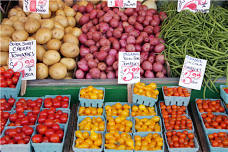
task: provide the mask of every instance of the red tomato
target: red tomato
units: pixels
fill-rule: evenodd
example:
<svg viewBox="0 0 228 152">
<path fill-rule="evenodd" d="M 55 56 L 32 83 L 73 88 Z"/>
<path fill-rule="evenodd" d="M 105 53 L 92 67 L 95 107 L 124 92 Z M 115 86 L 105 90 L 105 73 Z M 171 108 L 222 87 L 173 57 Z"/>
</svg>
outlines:
<svg viewBox="0 0 228 152">
<path fill-rule="evenodd" d="M 44 125 L 46 125 L 48 127 L 52 127 L 53 123 L 54 125 L 54 120 L 48 119 L 46 119 L 44 123 Z"/>
<path fill-rule="evenodd" d="M 32 127 L 27 126 L 23 126 L 22 129 L 25 134 L 25 135 L 30 136 L 32 135 L 33 131 L 34 131 Z"/>
<path fill-rule="evenodd" d="M 12 79 L 13 84 L 15 84 L 16 85 L 19 79 L 19 77 L 13 76 Z"/>
<path fill-rule="evenodd" d="M 61 129 L 56 132 L 56 133 L 60 138 L 61 139 L 62 139 L 64 135 L 64 131 Z"/>
<path fill-rule="evenodd" d="M 19 72 L 15 72 L 14 75 L 14 76 L 19 77 L 20 77 L 20 73 Z"/>
<path fill-rule="evenodd" d="M 40 115 L 38 119 L 38 123 L 43 124 L 45 122 L 46 118 L 46 116 L 42 115 Z"/>
<path fill-rule="evenodd" d="M 62 100 L 65 102 L 69 102 L 69 97 L 65 96 L 64 96 Z"/>
<path fill-rule="evenodd" d="M 68 101 L 64 101 L 61 103 L 61 107 L 64 108 L 68 108 L 69 106 L 69 105 Z"/>
<path fill-rule="evenodd" d="M 60 128 L 59 124 L 56 123 L 52 125 L 52 129 L 55 129 L 53 130 L 58 131 Z"/>
<path fill-rule="evenodd" d="M 41 143 L 42 141 L 42 135 L 38 134 L 37 134 L 32 137 L 32 141 L 35 143 Z"/>
<path fill-rule="evenodd" d="M 50 142 L 49 141 L 48 137 L 44 136 L 43 138 L 43 142 L 48 143 L 46 142 Z"/>
<path fill-rule="evenodd" d="M 15 122 L 17 119 L 17 113 L 13 113 L 15 114 L 11 114 L 9 118 L 9 119 L 11 122 Z"/>
<path fill-rule="evenodd" d="M 51 99 L 47 98 L 44 100 L 44 107 L 47 108 L 51 108 L 53 104 Z"/>
<path fill-rule="evenodd" d="M 56 132 L 52 129 L 47 129 L 46 133 L 45 131 L 45 136 L 49 137 L 50 139 L 51 135 L 52 135 Z"/>
<path fill-rule="evenodd" d="M 24 111 L 24 107 L 20 106 L 17 106 L 16 108 L 16 112 L 19 113 L 23 113 Z"/>
<path fill-rule="evenodd" d="M 13 106 L 16 100 L 13 98 L 9 98 L 8 101 L 8 103 L 12 106 Z"/>
<path fill-rule="evenodd" d="M 188 133 L 188 137 L 189 139 L 193 139 L 194 138 L 194 134 L 192 133 Z"/>
<path fill-rule="evenodd" d="M 52 134 L 49 139 L 50 139 L 50 142 L 55 143 L 59 143 L 60 141 L 60 139 L 58 135 L 56 134 Z"/>
<path fill-rule="evenodd" d="M 38 126 L 37 124 L 37 129 L 38 133 L 44 135 L 46 132 L 48 128 L 47 126 L 39 124 Z"/>
<path fill-rule="evenodd" d="M 61 101 L 63 100 L 63 97 L 59 95 L 58 97 L 57 95 L 55 99 L 54 97 L 54 101 L 56 98 L 56 100 Z"/>
</svg>

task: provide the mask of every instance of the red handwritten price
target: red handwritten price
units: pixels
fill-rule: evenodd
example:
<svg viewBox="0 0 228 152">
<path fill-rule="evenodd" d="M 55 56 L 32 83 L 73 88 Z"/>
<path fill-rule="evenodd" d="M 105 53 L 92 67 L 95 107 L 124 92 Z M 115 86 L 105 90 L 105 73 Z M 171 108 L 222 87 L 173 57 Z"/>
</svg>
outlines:
<svg viewBox="0 0 228 152">
<path fill-rule="evenodd" d="M 127 67 L 123 69 L 124 75 L 123 80 L 125 81 L 129 81 L 133 80 L 134 76 L 135 78 L 134 73 L 136 73 L 140 71 L 140 68 L 139 67 L 135 67 L 137 68 L 130 66 L 132 67 Z"/>
<path fill-rule="evenodd" d="M 188 84 L 192 83 L 192 80 L 195 79 L 200 79 L 201 75 L 201 74 L 202 73 L 198 72 L 191 70 L 192 71 L 187 71 L 184 73 L 184 77 L 182 81 L 183 83 Z"/>
</svg>

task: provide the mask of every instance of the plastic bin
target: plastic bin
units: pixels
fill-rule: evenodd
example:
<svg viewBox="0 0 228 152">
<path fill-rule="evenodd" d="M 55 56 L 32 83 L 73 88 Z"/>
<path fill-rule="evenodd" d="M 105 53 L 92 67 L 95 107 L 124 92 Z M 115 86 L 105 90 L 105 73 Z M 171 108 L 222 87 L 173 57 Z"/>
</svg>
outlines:
<svg viewBox="0 0 228 152">
<path fill-rule="evenodd" d="M 181 131 L 185 130 L 190 131 L 194 131 L 194 126 L 192 121 L 192 129 L 193 130 L 186 129 L 172 130 L 168 130 L 166 129 L 163 117 L 162 116 L 162 121 L 165 131 Z M 192 120 L 191 117 L 186 114 L 184 114 L 187 118 L 191 119 L 191 122 Z M 171 117 L 171 115 L 168 116 Z"/>
<path fill-rule="evenodd" d="M 80 95 L 81 89 L 85 88 L 87 87 L 81 87 L 79 92 L 79 96 L 78 97 L 81 105 L 85 107 L 103 107 L 105 95 L 105 88 L 101 87 L 95 87 L 96 89 L 103 90 L 104 94 L 104 98 L 102 99 L 91 99 L 81 98 Z"/>
<path fill-rule="evenodd" d="M 155 116 L 137 116 L 133 118 L 133 125 L 134 123 L 133 128 L 133 133 L 138 133 L 135 128 L 136 122 L 135 118 L 136 120 L 136 118 L 141 119 L 146 118 L 150 119 L 154 117 Z M 161 128 L 161 131 L 160 131 L 162 134 L 162 121 L 160 116 L 158 116 L 160 119 L 159 124 Z M 154 131 L 152 132 L 158 133 L 160 132 L 156 132 Z M 141 132 L 140 131 L 140 133 L 141 133 Z"/>
<path fill-rule="evenodd" d="M 142 137 L 146 137 L 149 133 L 155 134 L 153 133 L 158 133 L 163 139 L 163 145 L 162 150 L 148 151 L 138 150 L 134 150 L 134 152 L 164 152 L 165 147 L 164 149 L 165 145 L 164 138 L 162 132 L 138 132 L 133 134 L 133 140 L 135 136 L 138 135 Z"/>
<path fill-rule="evenodd" d="M 187 89 L 190 94 L 190 96 L 188 97 L 170 96 L 165 96 L 163 87 L 162 86 L 162 91 L 165 103 L 167 106 L 170 105 L 184 106 L 188 106 L 190 100 L 191 94 L 191 89 Z M 179 86 L 167 86 L 167 88 L 174 88 Z"/>
<path fill-rule="evenodd" d="M 206 139 L 209 146 L 210 152 L 227 152 L 228 150 L 228 148 L 218 147 L 214 147 L 212 146 L 210 141 L 209 140 L 208 135 L 213 133 L 226 132 L 228 135 L 228 130 L 224 131 L 218 130 L 208 130 L 206 133 Z"/>
<path fill-rule="evenodd" d="M 169 152 L 198 152 L 199 148 L 198 140 L 197 139 L 195 134 L 193 135 L 195 135 L 194 138 L 195 148 L 170 148 L 167 140 L 166 133 L 166 131 L 164 134 L 167 147 Z M 193 131 L 187 131 L 190 133 L 195 133 Z M 184 132 L 182 131 L 176 131 L 179 132 Z"/>
<path fill-rule="evenodd" d="M 47 99 L 45 98 L 52 98 L 52 99 L 56 97 L 56 96 L 60 96 L 64 97 L 65 96 L 69 97 L 69 102 L 68 109 L 70 109 L 71 95 L 47 95 L 43 98 Z M 45 108 L 43 103 L 42 109 L 43 108 Z M 64 109 L 66 109 L 65 107 Z"/>
<path fill-rule="evenodd" d="M 17 97 L 13 107 L 13 110 L 16 110 L 16 103 L 20 100 L 18 99 L 22 99 L 22 98 L 26 100 L 31 99 L 33 101 L 39 98 L 41 98 L 43 100 L 42 103 L 42 104 L 40 108 L 41 109 L 42 106 L 43 108 L 44 98 L 45 97 Z"/>
<path fill-rule="evenodd" d="M 101 117 L 104 122 L 105 122 L 105 129 L 103 131 L 99 131 L 99 132 L 103 132 L 102 133 L 106 131 L 106 122 L 104 116 L 79 116 L 77 122 L 77 130 L 79 130 L 79 123 L 85 119 L 87 117 L 92 118 L 90 119 L 95 118 Z M 86 130 L 82 130 L 80 131 L 84 131 Z"/>
<path fill-rule="evenodd" d="M 76 148 L 75 146 L 75 142 L 77 138 L 76 139 L 75 132 L 74 133 L 74 138 L 72 148 L 74 152 L 102 152 L 104 148 L 104 141 L 105 143 L 104 137 L 104 133 L 97 131 L 94 132 L 102 134 L 102 145 L 100 149 L 88 149 Z M 90 131 L 81 131 L 84 132 L 89 132 L 90 135 Z"/>
<path fill-rule="evenodd" d="M 156 115 L 157 115 L 158 115 L 157 107 L 156 104 L 152 107 L 154 107 Z M 137 104 L 132 104 L 131 109 L 131 113 L 132 111 L 132 109 L 133 105 L 140 106 Z M 155 115 L 151 115 L 151 116 L 155 116 Z M 133 117 L 132 114 L 131 117 Z M 137 117 L 137 116 L 136 115 L 136 117 Z"/>
<path fill-rule="evenodd" d="M 110 149 L 106 149 L 104 145 L 104 152 L 133 152 L 135 150 L 118 150 Z M 134 141 L 133 136 L 133 134 L 131 133 L 127 133 L 132 136 L 133 141 Z M 118 132 L 121 134 L 123 132 Z"/>
<path fill-rule="evenodd" d="M 86 106 L 82 106 L 79 102 L 79 105 L 77 109 L 77 117 L 79 117 L 79 110 L 80 107 L 84 107 Z M 95 115 L 98 116 L 104 116 L 105 115 L 104 108 L 102 107 L 99 107 L 101 108 L 103 109 L 103 111 L 102 115 Z M 87 116 L 85 115 L 80 115 L 81 116 Z M 90 115 L 88 116 L 92 116 L 94 115 Z M 100 108 L 98 107 L 95 108 Z"/>
<path fill-rule="evenodd" d="M 226 104 L 228 104 L 228 95 L 224 90 L 224 88 L 228 88 L 228 85 L 220 85 L 220 95 L 222 99 L 223 99 Z"/>
<path fill-rule="evenodd" d="M 31 143 L 31 138 L 29 142 L 30 143 L 24 144 L 13 144 L 1 145 L 0 147 L 0 151 L 3 152 L 32 152 Z M 7 129 L 18 128 L 18 127 L 23 128 L 20 126 L 17 126 L 13 127 L 7 127 L 3 130 L 3 134 L 0 136 L 3 137 L 5 132 Z M 34 129 L 34 131 L 31 137 L 33 136 L 35 132 L 35 126 L 31 127 Z"/>
<path fill-rule="evenodd" d="M 124 104 L 126 104 L 130 106 L 129 112 L 129 116 L 128 117 L 132 116 L 131 115 L 131 104 L 127 102 L 105 102 L 104 109 L 103 109 L 105 112 L 105 116 L 106 114 L 106 113 L 105 107 L 109 105 L 110 106 L 112 106 L 116 104 L 116 103 L 120 103 L 123 107 Z"/>
<path fill-rule="evenodd" d="M 134 88 L 134 84 L 132 88 L 133 99 L 133 103 L 136 104 L 142 104 L 146 106 L 150 106 L 150 107 L 154 106 L 158 99 L 158 95 L 156 99 L 154 98 L 149 97 L 136 94 L 135 95 L 133 90 Z"/>
<path fill-rule="evenodd" d="M 16 88 L 2 88 L 1 86 L 1 89 L 0 98 L 4 98 L 8 99 L 12 97 L 12 98 L 16 98 L 18 96 L 21 86 L 22 78 L 22 74 L 21 74 L 17 83 Z"/>
<path fill-rule="evenodd" d="M 67 126 L 65 125 L 60 124 L 60 126 L 63 130 L 64 128 L 64 135 L 61 143 L 33 143 L 31 140 L 31 143 L 33 147 L 35 152 L 62 152 L 65 139 L 66 133 L 67 133 L 66 129 L 67 131 Z"/>
<path fill-rule="evenodd" d="M 222 132 L 228 130 L 226 129 L 220 129 L 210 128 L 206 128 L 206 127 L 203 120 L 202 116 L 201 115 L 203 114 L 202 112 L 200 116 L 199 117 L 203 127 L 203 129 L 206 133 L 207 130 L 213 130 L 211 131 L 216 130 L 220 130 Z M 220 115 L 227 116 L 228 119 L 228 115 L 223 113 L 212 113 L 215 115 Z M 206 111 L 205 113 L 207 113 Z"/>
</svg>

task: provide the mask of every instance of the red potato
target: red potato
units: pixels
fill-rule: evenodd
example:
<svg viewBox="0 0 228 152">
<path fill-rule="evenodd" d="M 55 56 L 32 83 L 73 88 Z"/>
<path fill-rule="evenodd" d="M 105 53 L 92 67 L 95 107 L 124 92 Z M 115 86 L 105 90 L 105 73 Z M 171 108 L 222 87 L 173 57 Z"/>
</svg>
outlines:
<svg viewBox="0 0 228 152">
<path fill-rule="evenodd" d="M 114 49 L 119 50 L 120 49 L 120 45 L 118 41 L 119 40 L 114 40 L 112 43 L 112 45 Z"/>
<path fill-rule="evenodd" d="M 92 21 L 93 24 L 96 25 L 100 22 L 99 21 L 97 18 L 94 18 Z M 90 30 L 91 30 L 91 29 L 90 28 Z M 94 31 L 95 31 L 95 30 L 94 29 Z"/>
<path fill-rule="evenodd" d="M 112 66 L 114 70 L 117 70 L 118 68 L 118 61 L 115 61 Z"/>
<path fill-rule="evenodd" d="M 101 33 L 96 31 L 94 32 L 93 33 L 92 37 L 94 41 L 99 41 L 101 37 Z"/>
<path fill-rule="evenodd" d="M 112 66 L 109 66 L 108 68 L 107 66 L 106 73 L 110 71 L 113 71 L 114 70 Z"/>
<path fill-rule="evenodd" d="M 164 21 L 167 17 L 166 13 L 164 12 L 160 12 L 159 15 L 161 21 Z"/>
<path fill-rule="evenodd" d="M 145 43 L 142 47 L 142 51 L 149 52 L 150 50 L 150 43 Z"/>
<path fill-rule="evenodd" d="M 83 79 L 84 77 L 84 73 L 81 69 L 77 69 L 79 70 L 76 70 L 75 75 L 77 79 Z"/>
<path fill-rule="evenodd" d="M 156 78 L 164 78 L 165 77 L 163 72 L 157 72 L 156 74 Z"/>
<path fill-rule="evenodd" d="M 147 20 L 144 20 L 143 25 L 145 26 L 147 26 L 151 23 Z"/>
<path fill-rule="evenodd" d="M 113 49 L 112 48 L 109 52 L 109 55 L 115 56 L 118 55 L 117 52 L 117 50 Z"/>
<path fill-rule="evenodd" d="M 127 39 L 127 44 L 135 44 L 136 41 L 134 36 L 129 36 Z"/>
<path fill-rule="evenodd" d="M 136 40 L 136 44 L 141 44 L 142 43 L 144 38 L 142 37 L 144 36 L 139 35 L 141 36 L 138 36 Z"/>
<path fill-rule="evenodd" d="M 133 15 L 134 11 L 134 9 L 132 8 L 128 8 L 124 10 L 124 13 L 128 16 L 129 16 Z"/>
<path fill-rule="evenodd" d="M 113 17 L 114 20 L 115 18 L 118 22 L 120 20 L 120 16 L 116 14 L 114 14 Z"/>
<path fill-rule="evenodd" d="M 90 40 L 92 40 L 93 34 L 93 32 L 89 31 L 87 34 L 87 38 Z"/>
<path fill-rule="evenodd" d="M 102 38 L 102 40 L 101 38 L 99 42 L 101 46 L 110 46 L 111 44 L 111 42 L 107 39 L 106 38 Z"/>
<path fill-rule="evenodd" d="M 134 31 L 134 27 L 131 25 L 129 25 L 125 27 L 125 32 L 129 33 L 133 31 Z"/>
<path fill-rule="evenodd" d="M 146 60 L 148 59 L 149 53 L 150 52 L 142 52 L 140 56 L 140 63 L 141 63 Z"/>
<path fill-rule="evenodd" d="M 122 32 L 120 30 L 116 29 L 113 31 L 113 36 L 118 39 L 121 38 Z"/>
<path fill-rule="evenodd" d="M 106 64 L 110 66 L 111 65 L 113 64 L 115 60 L 115 56 L 109 55 L 108 55 L 106 59 Z"/>
<path fill-rule="evenodd" d="M 94 56 L 100 61 L 104 61 L 108 55 L 108 53 L 104 51 L 99 51 L 101 52 L 96 52 L 98 53 Z"/>
<path fill-rule="evenodd" d="M 84 13 L 86 9 L 86 7 L 84 6 L 80 6 L 79 5 L 78 10 L 80 13 Z"/>
<path fill-rule="evenodd" d="M 89 68 L 96 68 L 97 67 L 97 63 L 94 59 L 90 59 L 89 58 L 88 63 Z"/>
<path fill-rule="evenodd" d="M 87 61 L 94 58 L 93 54 L 91 53 L 87 53 L 89 54 L 86 54 L 85 58 Z"/>
<path fill-rule="evenodd" d="M 84 57 L 85 56 L 89 53 L 90 53 L 90 52 L 89 48 L 83 47 L 81 47 L 80 50 L 80 56 Z"/>
<path fill-rule="evenodd" d="M 134 25 L 136 21 L 137 17 L 136 19 L 136 16 L 130 16 L 128 19 L 128 23 L 132 25 Z"/>
<path fill-rule="evenodd" d="M 144 29 L 142 24 L 141 24 L 137 22 L 135 24 L 135 29 L 140 30 L 138 31 L 142 31 Z"/>
<path fill-rule="evenodd" d="M 134 30 L 128 34 L 130 35 L 128 36 L 134 36 L 135 38 L 139 36 L 140 35 L 140 31 L 136 30 Z"/>
<path fill-rule="evenodd" d="M 137 13 L 139 13 L 139 16 L 146 16 L 146 12 L 143 10 L 141 10 Z"/>
<path fill-rule="evenodd" d="M 110 37 L 112 37 L 112 31 L 110 30 L 106 32 L 106 36 L 109 38 Z"/>
<path fill-rule="evenodd" d="M 83 44 L 85 44 L 87 40 L 87 38 L 86 34 L 81 34 L 79 37 L 79 41 Z"/>
<path fill-rule="evenodd" d="M 121 40 L 126 40 L 128 36 L 128 33 L 123 33 L 121 37 Z"/>
<path fill-rule="evenodd" d="M 90 13 L 90 19 L 95 19 L 97 15 L 97 10 L 93 9 Z"/>
<path fill-rule="evenodd" d="M 126 49 L 124 48 L 122 48 L 118 51 L 121 52 L 126 52 Z"/>
<path fill-rule="evenodd" d="M 155 37 L 158 38 L 159 38 L 160 32 L 156 33 Z"/>
<path fill-rule="evenodd" d="M 118 27 L 119 23 L 120 22 L 116 19 L 114 18 L 112 19 L 111 19 L 110 23 L 111 27 L 115 28 Z"/>
<path fill-rule="evenodd" d="M 127 26 L 129 26 L 129 23 L 127 22 L 123 22 L 122 24 L 125 29 Z"/>
<path fill-rule="evenodd" d="M 88 3 L 86 7 L 86 11 L 87 13 L 91 13 L 93 11 L 94 7 L 94 5 L 90 3 Z"/>
<path fill-rule="evenodd" d="M 142 64 L 143 71 L 144 70 L 150 70 L 150 72 L 153 68 L 151 67 L 153 67 L 151 62 L 147 61 L 144 61 Z"/>
<path fill-rule="evenodd" d="M 150 40 L 150 44 L 153 45 L 157 45 L 161 42 L 159 42 L 159 38 L 151 38 Z"/>
<path fill-rule="evenodd" d="M 151 71 L 149 71 L 147 70 L 144 75 L 145 75 L 145 78 L 154 78 L 154 73 Z"/>
<path fill-rule="evenodd" d="M 101 33 L 104 33 L 108 31 L 109 29 L 109 25 L 106 23 L 103 22 L 99 24 L 99 28 Z"/>
<path fill-rule="evenodd" d="M 87 73 L 86 75 L 86 79 L 92 79 L 92 77 L 90 73 Z"/>
<path fill-rule="evenodd" d="M 153 29 L 153 31 L 155 34 L 160 32 L 160 26 L 155 26 Z"/>
<path fill-rule="evenodd" d="M 154 52 L 159 53 L 161 53 L 165 48 L 164 44 L 160 43 L 161 44 L 157 44 L 154 49 Z"/>
<path fill-rule="evenodd" d="M 103 46 L 100 48 L 100 52 L 101 51 L 109 52 L 110 48 L 110 46 Z"/>
<path fill-rule="evenodd" d="M 84 33 L 87 33 L 89 31 L 89 27 L 88 29 L 87 24 L 84 24 L 81 29 L 82 29 L 83 34 Z"/>
<path fill-rule="evenodd" d="M 107 76 L 105 72 L 101 72 L 100 77 L 100 79 L 107 79 Z"/>
<path fill-rule="evenodd" d="M 126 49 L 127 52 L 135 52 L 135 46 L 132 44 L 127 44 Z"/>
<path fill-rule="evenodd" d="M 100 71 L 105 71 L 107 68 L 106 64 L 104 62 L 100 62 L 100 64 L 99 62 L 97 66 Z"/>
<path fill-rule="evenodd" d="M 153 16 L 150 14 L 146 14 L 145 20 L 149 21 L 149 22 L 153 20 Z"/>
<path fill-rule="evenodd" d="M 137 52 L 141 52 L 142 50 L 141 51 L 141 47 L 138 43 L 137 45 L 136 43 L 135 48 Z"/>
<path fill-rule="evenodd" d="M 93 68 L 89 70 L 89 72 L 91 75 L 93 79 L 99 79 L 100 77 L 100 73 L 101 73 L 99 69 L 97 68 Z"/>
<path fill-rule="evenodd" d="M 83 25 L 88 22 L 90 17 L 89 14 L 86 14 L 84 15 L 80 18 L 79 23 L 81 25 Z"/>
<path fill-rule="evenodd" d="M 109 23 L 111 21 L 113 14 L 109 13 L 105 13 L 107 14 L 104 14 L 104 22 Z"/>
<path fill-rule="evenodd" d="M 150 55 L 148 59 L 148 60 L 150 63 L 154 63 L 155 59 L 155 56 L 154 55 Z"/>
<path fill-rule="evenodd" d="M 78 64 L 78 68 L 85 72 L 89 70 L 89 69 L 88 65 L 86 61 L 79 61 Z"/>
<path fill-rule="evenodd" d="M 95 41 L 91 40 L 87 40 L 85 44 L 86 46 L 91 47 L 89 46 L 94 46 L 95 45 Z"/>
<path fill-rule="evenodd" d="M 165 56 L 161 54 L 159 54 L 157 55 L 155 60 L 157 60 L 155 61 L 160 63 L 163 64 L 165 63 Z"/>
<path fill-rule="evenodd" d="M 161 63 L 157 62 L 156 62 L 154 63 L 153 64 L 153 71 L 156 72 L 161 72 L 163 68 L 163 65 Z"/>
<path fill-rule="evenodd" d="M 145 18 L 144 16 L 138 16 L 137 19 L 138 24 L 139 23 L 143 23 L 143 22 Z"/>
<path fill-rule="evenodd" d="M 114 79 L 115 77 L 115 73 L 113 71 L 109 71 L 107 74 L 107 78 L 110 79 Z"/>
<path fill-rule="evenodd" d="M 152 34 L 153 32 L 153 26 L 147 26 L 144 28 L 144 32 L 149 33 L 147 34 Z"/>
<path fill-rule="evenodd" d="M 149 37 L 144 37 L 144 41 L 145 43 L 149 43 L 150 39 Z"/>
<path fill-rule="evenodd" d="M 97 13 L 97 17 L 99 18 L 104 15 L 104 11 L 100 10 L 98 10 Z"/>
<path fill-rule="evenodd" d="M 97 46 L 93 45 L 91 47 L 90 45 L 89 51 L 90 49 L 90 53 L 94 53 L 97 52 L 98 48 Z"/>
</svg>

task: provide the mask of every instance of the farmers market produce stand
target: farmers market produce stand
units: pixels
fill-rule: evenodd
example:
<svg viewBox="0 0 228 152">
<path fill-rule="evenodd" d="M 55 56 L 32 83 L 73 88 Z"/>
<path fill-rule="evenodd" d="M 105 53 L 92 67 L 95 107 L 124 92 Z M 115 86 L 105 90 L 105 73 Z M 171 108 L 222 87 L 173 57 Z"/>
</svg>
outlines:
<svg viewBox="0 0 228 152">
<path fill-rule="evenodd" d="M 37 80 L 35 81 L 29 81 L 28 83 L 27 90 L 25 96 L 43 96 L 47 94 L 60 94 L 58 95 L 70 94 L 72 99 L 71 104 L 71 113 L 70 120 L 68 125 L 68 129 L 64 145 L 64 152 L 72 151 L 72 148 L 74 132 L 77 127 L 77 109 L 79 101 L 78 99 L 79 89 L 83 86 L 93 85 L 94 86 L 105 87 L 106 91 L 105 102 L 126 102 L 128 98 L 127 93 L 127 85 L 117 85 L 117 80 L 106 80 L 102 81 L 92 80 L 57 80 L 59 81 L 53 80 Z M 190 103 L 188 107 L 189 112 L 194 124 L 200 146 L 200 151 L 204 152 L 208 152 L 208 145 L 203 131 L 202 126 L 198 117 L 198 113 L 196 111 L 195 102 L 195 98 L 202 98 L 203 94 L 203 87 L 201 91 L 193 90 L 192 91 L 191 99 Z M 178 84 L 178 78 L 167 78 L 165 79 L 142 79 L 142 82 L 148 83 L 153 82 L 157 83 L 159 92 L 159 101 L 162 101 L 163 99 L 161 88 L 163 86 L 173 86 Z M 214 93 L 207 88 L 206 95 L 207 98 L 220 98 L 219 93 Z M 219 88 L 219 85 L 225 83 L 225 79 L 219 79 L 216 84 L 217 88 Z"/>
</svg>

